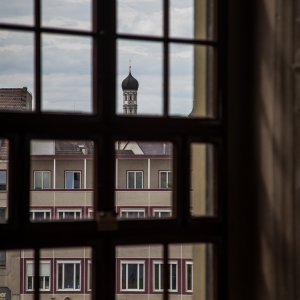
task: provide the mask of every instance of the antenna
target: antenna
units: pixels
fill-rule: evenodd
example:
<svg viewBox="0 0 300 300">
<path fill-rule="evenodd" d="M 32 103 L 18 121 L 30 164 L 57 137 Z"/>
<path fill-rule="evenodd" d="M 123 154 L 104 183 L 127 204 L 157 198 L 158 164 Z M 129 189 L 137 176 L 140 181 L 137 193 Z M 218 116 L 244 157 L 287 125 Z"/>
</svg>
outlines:
<svg viewBox="0 0 300 300">
<path fill-rule="evenodd" d="M 129 59 L 129 72 L 131 75 L 131 59 Z"/>
</svg>

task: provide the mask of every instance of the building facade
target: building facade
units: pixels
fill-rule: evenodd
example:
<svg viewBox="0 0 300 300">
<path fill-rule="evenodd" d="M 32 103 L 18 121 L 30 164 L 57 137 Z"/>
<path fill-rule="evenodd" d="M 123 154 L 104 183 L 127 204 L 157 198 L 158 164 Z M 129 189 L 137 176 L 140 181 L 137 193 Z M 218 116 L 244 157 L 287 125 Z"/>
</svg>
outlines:
<svg viewBox="0 0 300 300">
<path fill-rule="evenodd" d="M 36 140 L 31 142 L 30 201 L 30 222 L 63 222 L 93 219 L 93 189 L 96 184 L 93 177 L 94 145 L 93 141 L 49 140 Z M 115 145 L 116 168 L 115 173 L 115 212 L 119 221 L 124 222 L 134 219 L 169 219 L 174 215 L 172 200 L 173 170 L 172 159 L 172 144 L 159 142 L 118 141 Z M 92 277 L 91 249 L 86 247 L 65 249 L 44 249 L 41 254 L 40 269 L 40 285 L 41 299 L 84 299 L 91 296 L 92 286 Z M 116 248 L 116 274 L 115 283 L 116 299 L 161 299 L 163 295 L 164 281 L 163 250 L 161 245 L 141 245 L 139 246 L 124 246 Z M 170 246 L 167 288 L 170 294 L 170 299 L 209 299 L 210 286 L 208 257 L 212 250 L 207 246 L 200 244 L 179 244 Z M 4 299 L 32 299 L 34 288 L 34 259 L 33 250 L 22 250 L 16 251 L 2 251 L 0 257 L 0 292 L 6 293 Z M 0 161 L 0 209 L 2 222 L 6 222 L 8 214 L 7 199 L 9 187 L 8 176 L 8 140 L 1 140 Z M 130 73 L 122 83 L 124 104 L 124 113 L 137 114 L 137 95 L 138 83 Z M 31 107 L 24 100 L 22 110 Z"/>
</svg>

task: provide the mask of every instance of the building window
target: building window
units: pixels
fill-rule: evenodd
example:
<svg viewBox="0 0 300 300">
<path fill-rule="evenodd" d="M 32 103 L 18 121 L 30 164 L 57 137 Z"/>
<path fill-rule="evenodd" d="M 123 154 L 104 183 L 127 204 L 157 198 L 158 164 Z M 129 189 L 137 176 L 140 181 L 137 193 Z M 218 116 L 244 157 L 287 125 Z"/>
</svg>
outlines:
<svg viewBox="0 0 300 300">
<path fill-rule="evenodd" d="M 65 171 L 65 189 L 80 189 L 81 187 L 81 172 L 79 171 Z"/>
<path fill-rule="evenodd" d="M 30 220 L 33 221 L 46 221 L 51 219 L 51 211 L 49 210 L 31 210 L 30 213 Z"/>
<path fill-rule="evenodd" d="M 88 219 L 93 219 L 94 217 L 94 212 L 93 208 L 89 208 L 88 211 Z"/>
<path fill-rule="evenodd" d="M 127 188 L 130 189 L 142 189 L 143 187 L 143 171 L 127 171 Z"/>
<path fill-rule="evenodd" d="M 121 209 L 120 216 L 120 218 L 128 219 L 132 219 L 143 218 L 145 217 L 145 210 L 143 209 L 136 209 L 132 210 L 126 209 Z"/>
<path fill-rule="evenodd" d="M 144 289 L 144 262 L 142 261 L 122 261 L 121 264 L 121 290 L 124 291 L 143 291 Z"/>
<path fill-rule="evenodd" d="M 49 171 L 34 171 L 34 189 L 39 190 L 46 189 L 50 189 L 51 187 L 51 172 Z"/>
<path fill-rule="evenodd" d="M 50 289 L 50 280 L 51 266 L 50 261 L 41 261 L 40 266 L 40 290 L 43 291 L 49 291 Z M 28 261 L 26 264 L 26 290 L 31 292 L 34 288 L 34 265 L 33 261 Z"/>
<path fill-rule="evenodd" d="M 63 209 L 65 210 L 58 210 L 57 216 L 59 220 L 71 220 L 80 219 L 81 217 L 81 210 L 67 210 Z"/>
<path fill-rule="evenodd" d="M 88 276 L 87 274 L 88 277 L 87 280 L 87 287 L 88 291 L 91 291 L 92 289 L 92 264 L 90 260 L 89 259 L 88 264 L 87 268 L 88 268 L 87 272 Z"/>
<path fill-rule="evenodd" d="M 6 266 L 6 251 L 2 251 L 4 250 L 0 251 L 0 268 L 5 268 Z"/>
<path fill-rule="evenodd" d="M 76 291 L 80 290 L 80 262 L 78 261 L 58 261 L 57 264 L 57 284 L 58 290 L 63 290 Z"/>
<path fill-rule="evenodd" d="M 172 188 L 172 171 L 160 171 L 159 174 L 159 188 L 163 189 L 167 189 Z"/>
<path fill-rule="evenodd" d="M 192 292 L 193 290 L 193 263 L 191 262 L 186 262 L 186 291 L 188 292 Z"/>
<path fill-rule="evenodd" d="M 0 170 L 0 191 L 3 191 L 7 190 L 7 171 L 5 170 Z"/>
<path fill-rule="evenodd" d="M 172 216 L 172 211 L 169 209 L 154 209 L 153 212 L 153 217 L 156 218 L 168 218 Z"/>
<path fill-rule="evenodd" d="M 155 261 L 153 265 L 153 290 L 156 292 L 162 292 L 164 287 L 163 286 L 164 273 L 163 270 L 164 266 L 162 261 Z M 175 262 L 169 262 L 168 265 L 169 269 L 169 273 L 168 290 L 172 292 L 176 292 L 177 290 L 177 263 Z"/>
<path fill-rule="evenodd" d="M 6 208 L 4 207 L 0 207 L 0 224 L 3 223 L 7 222 L 6 221 Z"/>
</svg>

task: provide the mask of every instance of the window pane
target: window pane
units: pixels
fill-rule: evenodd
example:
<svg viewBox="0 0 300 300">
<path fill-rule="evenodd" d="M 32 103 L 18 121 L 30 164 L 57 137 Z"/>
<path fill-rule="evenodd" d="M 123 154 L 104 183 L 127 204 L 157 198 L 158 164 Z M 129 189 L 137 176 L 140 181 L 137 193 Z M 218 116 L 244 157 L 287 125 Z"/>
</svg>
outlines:
<svg viewBox="0 0 300 300">
<path fill-rule="evenodd" d="M 139 245 L 137 246 L 117 246 L 116 251 L 116 299 L 127 297 L 129 293 L 134 294 L 136 299 L 141 299 L 145 297 L 150 297 L 150 299 L 163 299 L 162 291 L 154 287 L 154 281 L 158 287 L 160 278 L 160 269 L 153 264 L 158 261 L 163 261 L 163 247 L 159 245 Z"/>
<path fill-rule="evenodd" d="M 55 27 L 72 29 L 76 29 L 91 30 L 91 1 L 89 0 L 82 1 L 62 0 L 43 0 L 41 5 L 42 9 L 42 25 L 49 27 Z"/>
<path fill-rule="evenodd" d="M 214 62 L 214 52 L 212 48 L 202 46 L 198 46 L 178 44 L 170 44 L 170 114 L 174 116 L 191 117 L 215 117 L 215 96 L 216 86 Z"/>
<path fill-rule="evenodd" d="M 58 288 L 61 289 L 63 288 L 63 266 L 62 264 L 58 264 Z"/>
<path fill-rule="evenodd" d="M 136 41 L 118 40 L 117 43 L 117 78 L 116 82 L 117 108 L 117 113 L 128 116 L 145 115 L 162 115 L 162 96 L 163 92 L 162 87 L 162 43 Z"/>
<path fill-rule="evenodd" d="M 155 290 L 160 290 L 161 288 L 161 283 L 160 281 L 161 277 L 161 273 L 160 266 L 159 264 L 155 264 L 155 271 L 154 278 L 155 282 L 154 285 L 155 283 L 154 287 L 155 285 Z"/>
<path fill-rule="evenodd" d="M 91 88 L 91 52 L 92 54 L 91 42 L 90 38 L 65 36 L 49 34 L 43 34 L 42 39 L 43 45 L 42 49 L 43 53 L 43 60 L 42 64 L 43 68 L 42 85 L 43 85 L 42 104 L 43 111 L 61 111 L 73 113 L 92 113 Z"/>
<path fill-rule="evenodd" d="M 78 221 L 86 219 L 92 219 L 91 211 L 93 210 L 94 203 L 93 199 L 94 179 L 94 141 L 54 140 L 31 140 L 31 167 L 30 171 L 31 181 L 30 203 L 31 217 L 31 221 L 37 222 L 54 221 Z M 34 185 L 41 184 L 42 180 L 42 188 L 38 189 Z"/>
<path fill-rule="evenodd" d="M 74 187 L 74 173 L 72 172 L 66 171 L 65 175 L 66 177 L 65 183 L 66 185 L 65 184 L 66 189 L 73 189 Z"/>
<path fill-rule="evenodd" d="M 80 183 L 81 181 L 80 172 L 74 172 L 74 180 L 73 178 L 74 182 L 74 188 L 81 188 Z"/>
<path fill-rule="evenodd" d="M 33 44 L 33 35 L 30 33 L 24 32 L 0 30 L 0 111 L 11 111 L 22 112 L 31 111 L 34 106 L 33 95 L 34 90 L 33 79 L 33 59 L 34 55 Z"/>
<path fill-rule="evenodd" d="M 162 35 L 162 7 L 163 5 L 161 0 L 150 0 L 146 1 L 134 0 L 117 0 L 117 31 L 120 33 L 132 34 L 153 35 Z"/>
<path fill-rule="evenodd" d="M 138 289 L 139 285 L 138 284 L 138 264 L 128 264 L 127 267 L 127 274 L 128 289 Z"/>
<path fill-rule="evenodd" d="M 64 268 L 64 288 L 67 289 L 74 289 L 75 287 L 74 276 L 75 278 L 75 266 L 74 264 L 70 264 L 66 263 L 62 265 Z"/>
<path fill-rule="evenodd" d="M 5 268 L 6 266 L 6 251 L 0 251 L 0 268 Z"/>
<path fill-rule="evenodd" d="M 216 32 L 214 9 L 215 9 L 215 1 L 211 0 L 187 0 L 183 1 L 179 0 L 170 0 L 170 35 L 173 37 L 190 38 L 207 39 L 211 39 L 215 38 Z"/>
<path fill-rule="evenodd" d="M 0 0 L 0 22 L 12 24 L 33 25 L 33 1 L 31 0 L 10 0 L 6 1 L 2 0 L 1 2 Z"/>
<path fill-rule="evenodd" d="M 135 174 L 134 172 L 130 172 L 129 170 L 127 177 L 128 175 L 128 188 L 130 189 L 134 189 L 135 187 Z"/>
<path fill-rule="evenodd" d="M 43 172 L 43 188 L 45 189 L 49 189 L 50 187 L 50 172 Z"/>
<path fill-rule="evenodd" d="M 214 274 L 215 267 L 214 246 L 211 244 L 206 244 L 194 243 L 192 244 L 171 244 L 169 247 L 169 258 L 174 264 L 171 265 L 171 288 L 173 291 L 181 289 L 181 293 L 185 295 L 192 295 L 192 299 L 200 299 L 211 300 L 215 299 L 214 295 L 215 285 L 214 279 L 216 274 Z"/>
<path fill-rule="evenodd" d="M 42 189 L 43 187 L 43 176 L 42 172 L 35 172 L 34 177 L 35 182 L 34 183 L 34 188 L 37 189 Z"/>
<path fill-rule="evenodd" d="M 172 189 L 162 189 L 160 183 L 160 175 L 162 169 L 172 172 L 173 166 L 173 145 L 168 142 L 138 141 L 117 141 L 115 144 L 116 153 L 115 184 L 115 209 L 118 216 L 123 220 L 131 218 L 151 218 L 155 217 L 164 218 L 171 218 L 173 207 Z M 169 179 L 169 175 L 165 175 Z"/>
<path fill-rule="evenodd" d="M 215 192 L 216 178 L 215 180 L 216 175 L 214 171 L 215 169 L 214 153 L 214 149 L 212 145 L 207 144 L 202 144 L 192 143 L 191 146 L 191 194 L 191 215 L 194 216 L 215 215 L 216 211 L 215 199 L 216 197 Z"/>
</svg>

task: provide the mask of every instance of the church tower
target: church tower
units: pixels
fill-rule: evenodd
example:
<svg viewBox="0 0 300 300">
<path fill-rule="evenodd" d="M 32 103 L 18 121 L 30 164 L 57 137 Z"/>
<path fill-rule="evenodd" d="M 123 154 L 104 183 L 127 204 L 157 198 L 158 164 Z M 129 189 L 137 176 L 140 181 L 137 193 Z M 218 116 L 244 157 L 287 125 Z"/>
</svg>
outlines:
<svg viewBox="0 0 300 300">
<path fill-rule="evenodd" d="M 131 75 L 131 66 L 129 66 L 129 75 L 124 79 L 122 83 L 123 97 L 123 113 L 129 115 L 136 115 L 137 113 L 137 92 L 139 85 L 138 81 Z"/>
</svg>

